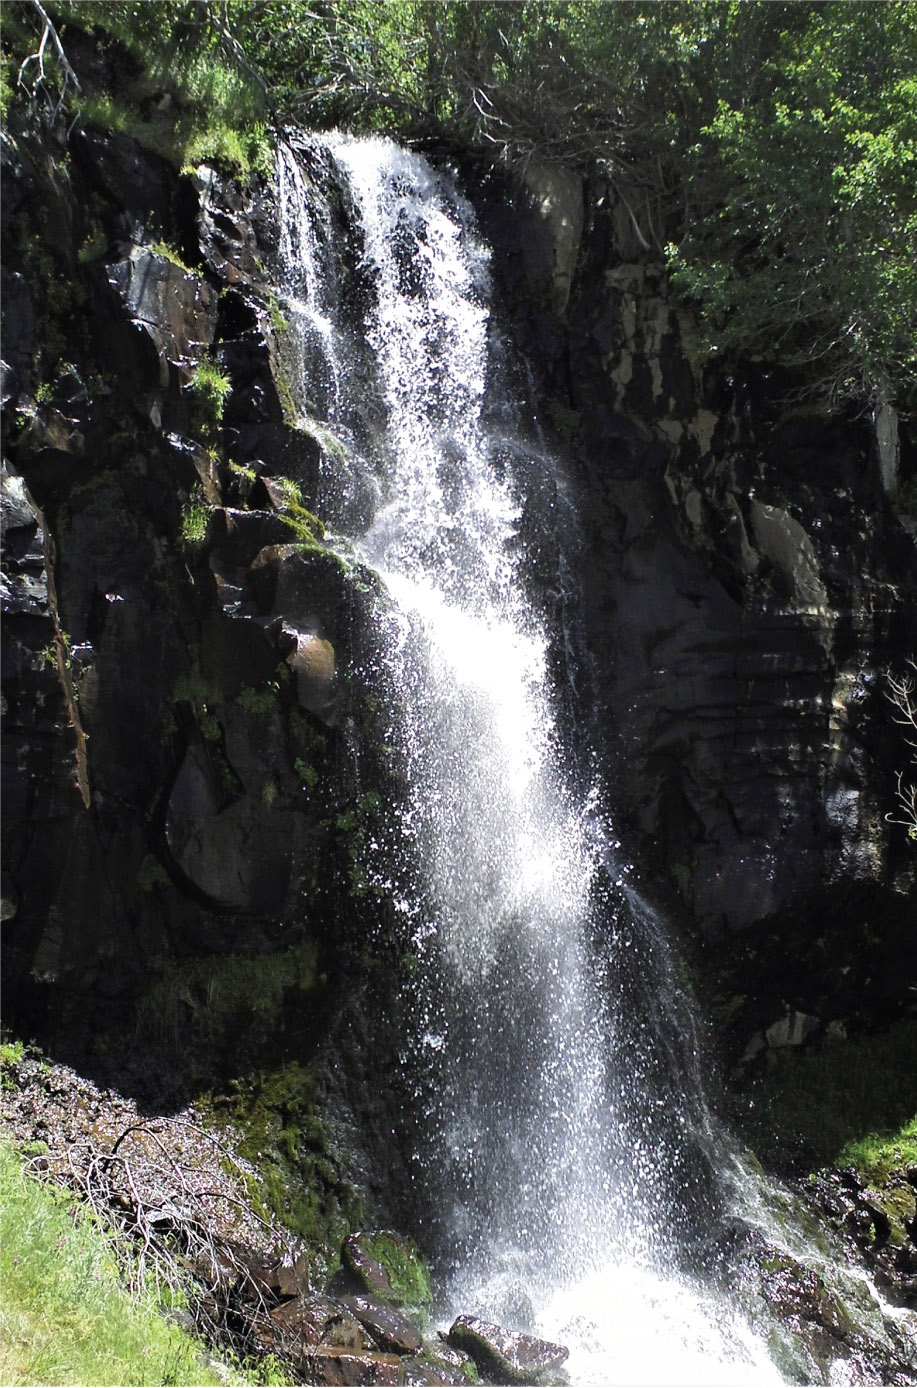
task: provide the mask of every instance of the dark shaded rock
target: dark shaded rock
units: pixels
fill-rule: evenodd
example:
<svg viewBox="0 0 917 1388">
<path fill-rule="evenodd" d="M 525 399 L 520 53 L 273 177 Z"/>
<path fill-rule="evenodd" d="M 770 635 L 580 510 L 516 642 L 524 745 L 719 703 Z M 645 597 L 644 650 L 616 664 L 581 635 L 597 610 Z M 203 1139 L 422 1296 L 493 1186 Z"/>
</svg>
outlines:
<svg viewBox="0 0 917 1388">
<path fill-rule="evenodd" d="M 0 269 L 0 291 L 2 295 L 3 313 L 2 404 L 6 407 L 28 391 L 33 362 L 36 315 L 28 284 L 23 274 L 10 272 L 4 264 Z"/>
<path fill-rule="evenodd" d="M 209 520 L 207 543 L 223 562 L 246 569 L 263 549 L 291 542 L 291 529 L 290 524 L 274 511 L 254 510 L 242 510 L 222 506 L 213 511 Z"/>
<path fill-rule="evenodd" d="M 102 193 L 115 213 L 112 234 L 121 239 L 138 243 L 151 241 L 169 234 L 173 220 L 173 200 L 175 192 L 175 173 L 167 161 L 139 146 L 132 138 L 116 133 L 82 128 L 76 130 L 70 140 L 74 157 L 94 191 Z"/>
<path fill-rule="evenodd" d="M 316 543 L 268 546 L 259 553 L 250 567 L 247 582 L 257 606 L 263 614 L 280 613 L 291 627 L 303 631 L 326 631 L 332 640 L 352 600 L 345 567 L 337 557 Z"/>
<path fill-rule="evenodd" d="M 133 247 L 126 259 L 106 267 L 109 283 L 119 296 L 129 319 L 150 337 L 164 365 L 160 378 L 162 386 L 170 381 L 164 364 L 198 356 L 212 342 L 217 320 L 217 294 L 205 281 L 166 257 L 146 247 Z"/>
<path fill-rule="evenodd" d="M 220 342 L 218 359 L 222 368 L 233 379 L 233 392 L 223 415 L 223 421 L 227 428 L 237 428 L 256 422 L 280 424 L 284 416 L 278 392 L 272 373 L 272 358 L 269 344 L 260 331 L 248 332 L 233 340 Z"/>
<path fill-rule="evenodd" d="M 340 1301 L 370 1333 L 376 1344 L 385 1350 L 402 1355 L 415 1354 L 422 1346 L 422 1336 L 414 1324 L 390 1305 L 361 1296 L 343 1296 Z"/>
<path fill-rule="evenodd" d="M 197 196 L 198 207 L 196 221 L 200 253 L 207 267 L 230 285 L 260 280 L 263 276 L 262 253 L 250 219 L 260 190 L 243 185 L 222 175 L 210 165 L 201 165 L 190 176 L 190 182 Z"/>
<path fill-rule="evenodd" d="M 461 1316 L 453 1323 L 448 1336 L 449 1343 L 471 1357 L 482 1374 L 500 1383 L 521 1384 L 539 1384 L 555 1378 L 570 1352 L 565 1347 L 517 1332 L 512 1332 L 470 1316 Z"/>
<path fill-rule="evenodd" d="M 353 1233 L 343 1244 L 342 1259 L 344 1267 L 371 1297 L 394 1305 L 427 1306 L 432 1305 L 432 1292 L 428 1270 L 415 1244 L 391 1230 Z"/>
</svg>

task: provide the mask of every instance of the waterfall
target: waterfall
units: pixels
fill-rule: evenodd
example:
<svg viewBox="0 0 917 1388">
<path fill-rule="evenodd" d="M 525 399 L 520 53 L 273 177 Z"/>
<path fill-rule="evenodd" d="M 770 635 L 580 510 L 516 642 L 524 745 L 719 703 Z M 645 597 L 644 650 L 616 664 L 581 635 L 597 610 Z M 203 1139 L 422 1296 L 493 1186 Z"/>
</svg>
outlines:
<svg viewBox="0 0 917 1388">
<path fill-rule="evenodd" d="M 396 836 L 421 888 L 394 901 L 415 967 L 404 984 L 403 1060 L 424 1118 L 423 1140 L 411 1155 L 420 1236 L 437 1257 L 444 1315 L 457 1308 L 570 1344 L 573 1383 L 781 1382 L 761 1342 L 726 1301 L 705 1290 L 701 1270 L 729 1209 L 719 1135 L 704 1100 L 690 1015 L 659 923 L 630 884 L 605 808 L 606 794 L 571 758 L 558 708 L 558 638 L 528 577 L 543 536 L 523 514 L 533 491 L 545 498 L 540 521 L 560 549 L 576 540 L 554 459 L 546 454 L 523 406 L 513 399 L 492 313 L 489 251 L 453 178 L 388 141 L 334 135 L 315 142 L 312 153 L 352 214 L 357 242 L 347 250 L 360 291 L 346 308 L 332 273 L 334 226 L 324 197 L 289 150 L 282 151 L 278 178 L 286 297 L 301 324 L 303 408 L 351 447 L 350 471 L 373 476 L 374 502 L 348 536 L 358 558 L 380 575 L 393 606 L 380 616 L 380 680 L 398 694 L 389 736 L 399 745 L 408 776 Z M 354 313 L 366 358 L 355 366 Z M 335 478 L 326 476 L 327 505 L 335 512 Z"/>
</svg>

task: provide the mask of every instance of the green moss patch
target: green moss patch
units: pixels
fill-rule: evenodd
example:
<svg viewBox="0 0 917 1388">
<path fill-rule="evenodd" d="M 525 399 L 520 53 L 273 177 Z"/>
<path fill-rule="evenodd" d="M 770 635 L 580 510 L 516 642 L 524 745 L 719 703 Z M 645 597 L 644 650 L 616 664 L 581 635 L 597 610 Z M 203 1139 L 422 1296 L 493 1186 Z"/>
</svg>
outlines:
<svg viewBox="0 0 917 1388">
<path fill-rule="evenodd" d="M 343 1260 L 347 1269 L 369 1295 L 400 1306 L 426 1308 L 432 1305 L 433 1295 L 429 1271 L 416 1245 L 393 1231 L 380 1230 L 354 1234 L 343 1246 Z"/>
<path fill-rule="evenodd" d="M 264 1216 L 272 1214 L 308 1243 L 315 1286 L 320 1286 L 340 1265 L 340 1245 L 362 1218 L 361 1204 L 332 1149 L 318 1103 L 314 1076 L 307 1067 L 294 1061 L 275 1070 L 262 1070 L 247 1079 L 234 1081 L 227 1095 L 210 1096 L 207 1105 L 215 1121 L 233 1128 L 239 1153 L 257 1166 L 249 1195 Z"/>
</svg>

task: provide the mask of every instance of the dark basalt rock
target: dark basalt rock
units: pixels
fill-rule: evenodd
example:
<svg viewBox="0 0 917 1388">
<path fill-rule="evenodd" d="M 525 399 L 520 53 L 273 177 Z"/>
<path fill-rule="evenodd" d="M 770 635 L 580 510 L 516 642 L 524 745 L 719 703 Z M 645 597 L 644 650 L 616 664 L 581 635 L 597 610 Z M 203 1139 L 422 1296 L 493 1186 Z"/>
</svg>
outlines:
<svg viewBox="0 0 917 1388">
<path fill-rule="evenodd" d="M 71 144 L 75 160 L 85 172 L 93 191 L 103 196 L 110 207 L 118 210 L 113 219 L 112 233 L 127 242 L 151 241 L 169 234 L 173 221 L 173 205 L 175 194 L 175 174 L 169 163 L 150 152 L 141 149 L 133 139 L 116 133 L 89 129 L 79 129 L 73 132 Z"/>
<path fill-rule="evenodd" d="M 109 282 L 121 299 L 129 319 L 148 333 L 163 361 L 175 361 L 198 356 L 213 339 L 217 317 L 217 294 L 207 282 L 160 254 L 146 247 L 133 247 L 126 259 L 107 267 Z M 161 384 L 169 384 L 166 375 Z"/>
<path fill-rule="evenodd" d="M 4 462 L 0 476 L 0 531 L 4 555 L 4 571 L 2 577 L 2 608 L 5 617 L 15 614 L 42 618 L 48 614 L 48 578 L 45 566 L 44 535 L 38 514 L 27 494 L 23 480 L 12 472 Z"/>
<path fill-rule="evenodd" d="M 851 1258 L 860 1257 L 865 1260 L 884 1296 L 894 1304 L 917 1311 L 917 1171 L 875 1176 L 869 1181 L 852 1166 L 842 1171 L 822 1171 L 797 1185 L 802 1198 L 848 1244 Z"/>
<path fill-rule="evenodd" d="M 565 1347 L 517 1332 L 513 1332 L 469 1316 L 461 1316 L 453 1323 L 448 1336 L 449 1343 L 472 1358 L 481 1374 L 497 1383 L 518 1384 L 535 1384 L 559 1381 L 558 1374 L 569 1353 Z"/>
<path fill-rule="evenodd" d="M 222 175 L 213 166 L 201 165 L 189 178 L 197 198 L 196 227 L 201 257 L 208 269 L 229 285 L 257 282 L 264 276 L 263 256 L 251 218 L 261 191 L 252 185 L 240 186 L 237 182 Z"/>
</svg>

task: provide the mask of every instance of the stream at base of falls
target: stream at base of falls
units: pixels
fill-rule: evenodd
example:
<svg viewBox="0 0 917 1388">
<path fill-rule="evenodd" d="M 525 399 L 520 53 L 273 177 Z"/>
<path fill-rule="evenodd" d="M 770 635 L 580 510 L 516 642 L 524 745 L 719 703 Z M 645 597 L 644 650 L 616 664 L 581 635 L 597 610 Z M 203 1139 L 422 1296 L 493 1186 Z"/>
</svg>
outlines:
<svg viewBox="0 0 917 1388">
<path fill-rule="evenodd" d="M 378 573 L 388 598 L 379 607 L 375 680 L 390 693 L 384 738 L 398 751 L 405 786 L 391 838 L 398 861 L 375 864 L 413 963 L 402 985 L 400 1062 L 421 1139 L 408 1155 L 417 1236 L 438 1269 L 441 1315 L 461 1311 L 567 1344 L 573 1384 L 766 1384 L 786 1381 L 779 1328 L 749 1319 L 756 1294 L 728 1262 L 737 1227 L 783 1238 L 707 1103 L 695 1025 L 662 924 L 635 892 L 614 831 L 613 797 L 591 763 L 578 699 L 577 596 L 565 556 L 575 552 L 577 523 L 560 462 L 545 449 L 525 398 L 524 377 L 503 342 L 493 306 L 490 252 L 453 174 L 381 138 L 292 137 L 280 150 L 277 180 L 283 305 L 296 329 L 296 401 L 305 427 L 332 443 L 316 507 L 339 533 L 339 550 Z"/>
</svg>

